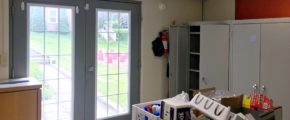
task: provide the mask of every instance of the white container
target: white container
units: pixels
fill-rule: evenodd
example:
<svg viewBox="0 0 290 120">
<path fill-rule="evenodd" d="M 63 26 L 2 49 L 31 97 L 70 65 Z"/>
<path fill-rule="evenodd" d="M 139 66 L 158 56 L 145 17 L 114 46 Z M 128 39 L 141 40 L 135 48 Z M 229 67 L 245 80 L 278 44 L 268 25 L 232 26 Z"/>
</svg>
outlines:
<svg viewBox="0 0 290 120">
<path fill-rule="evenodd" d="M 144 108 L 146 105 L 153 104 L 161 104 L 161 101 L 163 100 L 158 100 L 160 101 L 155 101 L 143 103 L 133 105 L 132 108 L 132 120 L 161 120 L 159 116 L 155 116 L 155 115 L 144 110 Z M 146 116 L 149 119 L 145 119 Z"/>
<path fill-rule="evenodd" d="M 190 103 L 193 107 L 197 109 L 208 116 L 215 120 L 228 120 L 230 115 L 230 107 L 226 107 L 219 103 L 199 93 L 198 94 L 194 96 Z"/>
<path fill-rule="evenodd" d="M 188 103 L 183 101 L 181 102 L 173 101 L 169 99 L 167 100 L 163 100 L 161 104 L 161 109 L 160 118 L 164 119 L 165 120 L 186 120 L 191 119 L 191 114 L 192 106 Z"/>
</svg>

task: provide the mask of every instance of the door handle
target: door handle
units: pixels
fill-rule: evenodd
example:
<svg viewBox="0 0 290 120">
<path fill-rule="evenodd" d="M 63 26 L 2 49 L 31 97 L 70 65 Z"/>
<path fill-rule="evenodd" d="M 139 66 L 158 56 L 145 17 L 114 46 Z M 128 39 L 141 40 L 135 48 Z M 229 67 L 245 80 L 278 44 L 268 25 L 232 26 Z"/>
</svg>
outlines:
<svg viewBox="0 0 290 120">
<path fill-rule="evenodd" d="M 258 84 L 254 84 L 252 87 L 253 91 L 257 91 L 258 86 L 256 85 Z"/>
<path fill-rule="evenodd" d="M 94 72 L 95 71 L 95 67 L 92 65 L 88 67 L 88 72 Z"/>
<path fill-rule="evenodd" d="M 261 88 L 261 92 L 265 92 L 266 88 L 265 85 L 262 85 Z"/>
</svg>

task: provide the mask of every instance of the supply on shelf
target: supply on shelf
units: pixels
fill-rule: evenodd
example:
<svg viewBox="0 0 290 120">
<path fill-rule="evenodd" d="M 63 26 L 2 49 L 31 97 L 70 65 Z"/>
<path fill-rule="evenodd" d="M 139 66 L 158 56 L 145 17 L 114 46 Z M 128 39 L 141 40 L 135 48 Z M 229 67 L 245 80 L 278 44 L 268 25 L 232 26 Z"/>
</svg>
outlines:
<svg viewBox="0 0 290 120">
<path fill-rule="evenodd" d="M 255 119 L 265 118 L 269 116 L 273 117 L 277 116 L 272 111 L 282 111 L 282 107 L 273 107 L 273 101 L 260 93 L 253 93 L 249 95 L 241 95 L 237 96 L 230 92 L 221 91 L 213 89 L 207 89 L 206 92 L 194 94 L 194 96 L 190 102 L 189 97 L 187 93 L 183 92 L 179 94 L 172 98 L 151 102 L 133 105 L 133 112 L 132 119 L 135 120 L 208 120 L 255 120 L 250 118 L 257 118 Z"/>
</svg>

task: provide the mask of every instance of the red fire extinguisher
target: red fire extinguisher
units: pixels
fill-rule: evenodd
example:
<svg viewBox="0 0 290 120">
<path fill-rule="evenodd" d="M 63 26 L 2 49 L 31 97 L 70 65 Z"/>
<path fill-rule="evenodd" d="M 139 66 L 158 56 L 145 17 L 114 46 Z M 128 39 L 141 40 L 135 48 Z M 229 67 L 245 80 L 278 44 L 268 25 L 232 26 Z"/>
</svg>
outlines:
<svg viewBox="0 0 290 120">
<path fill-rule="evenodd" d="M 163 33 L 162 31 L 161 37 L 164 48 L 164 54 L 162 55 L 168 56 L 169 52 L 168 47 L 168 36 L 166 31 L 164 31 Z"/>
</svg>

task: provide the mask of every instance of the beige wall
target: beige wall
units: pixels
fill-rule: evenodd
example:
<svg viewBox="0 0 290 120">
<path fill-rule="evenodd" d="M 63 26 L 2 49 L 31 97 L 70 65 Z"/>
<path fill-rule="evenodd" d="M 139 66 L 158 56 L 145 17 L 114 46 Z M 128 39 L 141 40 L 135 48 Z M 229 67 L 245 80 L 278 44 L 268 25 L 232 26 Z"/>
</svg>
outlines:
<svg viewBox="0 0 290 120">
<path fill-rule="evenodd" d="M 208 21 L 215 20 L 234 20 L 235 18 L 235 0 L 204 0 L 204 19 Z"/>
<path fill-rule="evenodd" d="M 8 0 L 0 0 L 0 56 L 1 54 L 0 62 L 1 60 L 0 69 L 0 80 L 3 79 L 7 79 L 8 77 L 8 45 L 9 27 L 9 9 Z"/>
<path fill-rule="evenodd" d="M 166 75 L 167 59 L 163 57 L 162 58 L 158 57 L 154 57 L 153 53 L 151 49 L 151 43 L 157 36 L 159 31 L 168 26 L 175 20 L 177 24 L 182 24 L 191 21 L 197 20 L 201 20 L 201 0 L 164 0 L 167 5 L 167 9 L 163 11 L 159 11 L 158 5 L 160 0 L 142 0 L 142 11 L 143 16 L 142 27 L 142 59 L 141 82 L 141 101 L 143 102 L 145 101 L 156 100 L 167 97 L 168 81 Z"/>
</svg>

